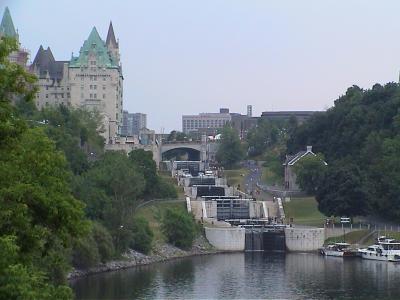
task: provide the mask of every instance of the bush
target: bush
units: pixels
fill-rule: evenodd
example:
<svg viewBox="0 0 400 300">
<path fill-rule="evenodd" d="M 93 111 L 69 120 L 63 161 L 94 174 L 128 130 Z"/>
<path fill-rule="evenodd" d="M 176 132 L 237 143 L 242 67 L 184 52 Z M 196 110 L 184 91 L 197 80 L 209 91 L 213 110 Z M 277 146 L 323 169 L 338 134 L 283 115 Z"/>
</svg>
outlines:
<svg viewBox="0 0 400 300">
<path fill-rule="evenodd" d="M 114 255 L 115 251 L 111 235 L 108 230 L 99 223 L 93 222 L 90 232 L 87 236 L 76 241 L 72 253 L 72 260 L 73 266 L 78 268 L 83 269 L 89 268 L 101 262 L 105 262 L 111 259 Z"/>
<path fill-rule="evenodd" d="M 86 269 L 92 267 L 100 262 L 100 257 L 97 246 L 96 242 L 91 233 L 85 237 L 78 239 L 75 243 L 72 254 L 72 262 L 73 266 L 79 269 Z"/>
<path fill-rule="evenodd" d="M 158 179 L 158 182 L 156 187 L 156 193 L 155 197 L 157 198 L 161 198 L 165 199 L 170 198 L 174 199 L 178 197 L 177 189 L 173 183 L 160 176 Z"/>
<path fill-rule="evenodd" d="M 167 238 L 168 242 L 180 248 L 187 249 L 191 247 L 194 239 L 196 236 L 196 225 L 194 221 L 193 216 L 187 213 L 186 211 L 177 209 L 167 209 L 162 219 L 162 231 Z"/>
<path fill-rule="evenodd" d="M 105 262 L 109 260 L 113 257 L 115 253 L 115 249 L 113 243 L 111 235 L 107 229 L 105 227 L 98 223 L 93 223 L 92 232 L 93 237 L 97 245 L 98 251 L 100 258 L 101 262 Z"/>
<path fill-rule="evenodd" d="M 154 236 L 153 232 L 150 227 L 148 221 L 143 217 L 136 217 L 138 218 L 134 218 L 132 225 L 132 238 L 133 238 L 130 244 L 130 247 L 135 250 L 139 251 L 146 254 L 150 252 L 152 246 L 153 236 Z"/>
</svg>

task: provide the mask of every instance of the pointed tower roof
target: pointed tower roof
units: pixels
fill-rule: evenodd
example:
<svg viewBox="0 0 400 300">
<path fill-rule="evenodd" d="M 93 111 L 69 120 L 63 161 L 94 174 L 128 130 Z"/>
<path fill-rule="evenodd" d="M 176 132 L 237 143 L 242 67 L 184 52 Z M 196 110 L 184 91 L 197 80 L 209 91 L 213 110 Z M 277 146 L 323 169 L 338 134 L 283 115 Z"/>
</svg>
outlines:
<svg viewBox="0 0 400 300">
<path fill-rule="evenodd" d="M 116 40 L 113 28 L 112 22 L 110 21 L 109 27 L 106 40 L 106 45 L 109 46 L 111 44 L 115 45 L 113 46 L 118 46 L 118 44 Z"/>
<path fill-rule="evenodd" d="M 93 28 L 88 38 L 84 43 L 79 52 L 79 57 L 72 57 L 70 63 L 70 67 L 75 67 L 88 66 L 88 61 L 89 53 L 96 55 L 97 64 L 98 66 L 109 67 L 118 67 L 109 53 L 108 48 L 107 50 L 106 44 L 101 38 L 95 26 Z"/>
<path fill-rule="evenodd" d="M 46 51 L 41 44 L 31 66 L 29 70 L 38 72 L 39 77 L 44 79 L 48 74 L 50 78 L 59 79 L 63 78 L 63 69 L 65 61 L 56 61 L 49 46 Z"/>
<path fill-rule="evenodd" d="M 6 7 L 4 12 L 2 20 L 0 26 L 0 33 L 1 33 L 8 37 L 12 37 L 16 38 L 17 36 L 17 35 L 11 16 L 9 9 Z"/>
</svg>

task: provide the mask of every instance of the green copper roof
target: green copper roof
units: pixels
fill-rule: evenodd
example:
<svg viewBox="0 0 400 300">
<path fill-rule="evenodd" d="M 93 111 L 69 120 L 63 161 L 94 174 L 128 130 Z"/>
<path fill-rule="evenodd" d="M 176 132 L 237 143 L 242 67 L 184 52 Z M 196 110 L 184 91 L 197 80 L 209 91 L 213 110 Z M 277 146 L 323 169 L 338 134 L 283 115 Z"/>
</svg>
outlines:
<svg viewBox="0 0 400 300">
<path fill-rule="evenodd" d="M 12 37 L 16 38 L 17 36 L 16 30 L 15 30 L 14 26 L 9 9 L 6 6 L 3 16 L 2 21 L 0 25 L 0 32 L 4 34 L 5 36 Z"/>
<path fill-rule="evenodd" d="M 72 57 L 70 63 L 70 67 L 76 67 L 89 66 L 88 57 L 89 59 L 89 54 L 94 54 L 96 58 L 96 62 L 97 66 L 104 67 L 113 68 L 113 67 L 117 68 L 118 66 L 113 59 L 105 43 L 101 38 L 98 33 L 96 27 L 93 28 L 88 38 L 84 43 L 80 50 L 78 57 Z"/>
</svg>

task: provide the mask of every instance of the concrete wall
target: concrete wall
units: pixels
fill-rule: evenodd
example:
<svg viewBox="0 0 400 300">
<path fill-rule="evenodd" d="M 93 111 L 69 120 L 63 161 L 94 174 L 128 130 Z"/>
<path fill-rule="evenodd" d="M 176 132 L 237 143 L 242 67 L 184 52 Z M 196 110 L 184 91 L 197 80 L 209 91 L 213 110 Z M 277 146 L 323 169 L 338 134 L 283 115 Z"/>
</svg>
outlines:
<svg viewBox="0 0 400 300">
<path fill-rule="evenodd" d="M 217 218 L 217 202 L 215 201 L 203 201 L 205 202 L 205 206 L 208 218 Z"/>
<path fill-rule="evenodd" d="M 285 228 L 285 238 L 287 250 L 292 251 L 315 251 L 322 247 L 325 240 L 325 228 Z"/>
<path fill-rule="evenodd" d="M 205 230 L 206 237 L 212 246 L 219 250 L 230 251 L 244 251 L 245 247 L 245 228 L 230 227 L 232 228 L 210 228 L 206 227 Z"/>
</svg>

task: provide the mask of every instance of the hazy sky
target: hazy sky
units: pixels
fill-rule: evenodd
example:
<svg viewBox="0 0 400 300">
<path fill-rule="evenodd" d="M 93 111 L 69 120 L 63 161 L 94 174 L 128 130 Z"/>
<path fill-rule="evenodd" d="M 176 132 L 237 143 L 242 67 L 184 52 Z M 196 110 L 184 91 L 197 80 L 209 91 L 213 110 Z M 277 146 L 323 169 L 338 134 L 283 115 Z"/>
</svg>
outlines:
<svg viewBox="0 0 400 300">
<path fill-rule="evenodd" d="M 31 50 L 31 60 L 41 44 L 45 47 L 50 46 L 56 59 L 65 60 L 70 58 L 73 51 L 76 55 L 94 25 L 105 40 L 109 23 L 112 19 L 116 36 L 119 40 L 124 76 L 124 110 L 148 113 L 148 127 L 159 131 L 162 127 L 167 132 L 174 128 L 181 129 L 181 115 L 218 111 L 219 107 L 229 107 L 231 111 L 245 113 L 247 104 L 252 104 L 255 116 L 266 110 L 321 110 L 330 107 L 335 99 L 354 83 L 366 89 L 376 83 L 397 82 L 400 63 L 400 1 L 328 0 L 303 1 L 233 0 L 162 0 L 156 1 L 106 0 L 0 0 L 1 13 L 8 4 L 23 46 Z"/>
</svg>

